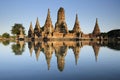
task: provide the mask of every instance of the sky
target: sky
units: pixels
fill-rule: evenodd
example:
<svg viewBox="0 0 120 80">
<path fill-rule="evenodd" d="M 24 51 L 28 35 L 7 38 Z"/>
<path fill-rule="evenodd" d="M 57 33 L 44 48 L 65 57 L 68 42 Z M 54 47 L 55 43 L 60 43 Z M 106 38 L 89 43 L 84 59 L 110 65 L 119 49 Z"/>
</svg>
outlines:
<svg viewBox="0 0 120 80">
<path fill-rule="evenodd" d="M 75 21 L 76 14 L 78 14 L 78 18 L 80 23 L 80 27 L 83 32 L 86 33 L 90 33 L 93 31 L 96 19 L 97 18 L 98 18 L 98 22 L 101 32 L 107 32 L 113 29 L 120 29 L 120 0 L 0 0 L 0 34 L 2 34 L 5 32 L 11 33 L 12 26 L 16 23 L 20 23 L 21 24 L 25 27 L 26 33 L 27 34 L 30 24 L 31 21 L 34 29 L 34 27 L 36 22 L 37 17 L 38 17 L 41 28 L 44 24 L 46 19 L 48 8 L 50 9 L 50 13 L 53 26 L 55 27 L 55 24 L 57 20 L 57 13 L 59 8 L 62 7 L 64 8 L 65 12 L 65 19 L 69 30 L 72 30 L 74 25 Z"/>
</svg>

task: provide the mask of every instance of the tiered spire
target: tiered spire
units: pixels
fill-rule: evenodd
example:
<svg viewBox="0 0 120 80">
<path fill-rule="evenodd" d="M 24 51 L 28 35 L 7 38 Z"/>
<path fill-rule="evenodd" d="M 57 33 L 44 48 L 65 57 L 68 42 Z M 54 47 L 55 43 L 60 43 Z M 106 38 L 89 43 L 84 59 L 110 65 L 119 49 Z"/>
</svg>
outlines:
<svg viewBox="0 0 120 80">
<path fill-rule="evenodd" d="M 50 33 L 53 32 L 54 28 L 53 30 L 53 27 L 50 15 L 50 10 L 48 8 L 48 12 L 46 20 L 44 27 L 44 28 L 45 33 L 49 33 L 48 32 Z"/>
<path fill-rule="evenodd" d="M 36 24 L 37 26 L 36 27 L 40 26 L 39 23 L 38 17 L 37 16 Z"/>
<path fill-rule="evenodd" d="M 34 38 L 36 39 L 40 37 L 41 35 L 41 30 L 40 25 L 37 17 L 36 24 L 34 30 L 34 36 L 35 34 Z"/>
<path fill-rule="evenodd" d="M 47 17 L 46 21 L 49 20 L 47 21 L 51 21 L 50 14 L 50 10 L 48 9 Z"/>
<path fill-rule="evenodd" d="M 80 27 L 78 19 L 78 15 L 76 13 L 76 18 L 73 30 L 75 32 L 80 32 Z"/>
<path fill-rule="evenodd" d="M 28 36 L 29 38 L 33 38 L 34 36 L 34 31 L 32 26 L 32 22 L 31 21 L 30 26 L 28 32 Z"/>
<path fill-rule="evenodd" d="M 32 23 L 31 21 L 30 26 L 29 30 L 31 30 L 34 34 L 33 26 L 32 28 Z"/>
<path fill-rule="evenodd" d="M 32 25 L 32 23 L 31 21 L 29 29 L 28 34 L 33 34 L 34 32 Z"/>
<path fill-rule="evenodd" d="M 98 35 L 96 34 L 100 34 L 100 31 L 98 23 L 98 19 L 96 17 L 96 21 L 95 26 L 93 32 L 93 34 Z"/>
<path fill-rule="evenodd" d="M 39 21 L 37 16 L 37 18 L 35 28 L 36 28 L 40 30 L 40 26 Z"/>
<path fill-rule="evenodd" d="M 38 17 L 37 18 L 34 30 L 35 34 L 37 33 L 35 32 L 40 32 L 41 30 L 39 22 Z"/>
</svg>

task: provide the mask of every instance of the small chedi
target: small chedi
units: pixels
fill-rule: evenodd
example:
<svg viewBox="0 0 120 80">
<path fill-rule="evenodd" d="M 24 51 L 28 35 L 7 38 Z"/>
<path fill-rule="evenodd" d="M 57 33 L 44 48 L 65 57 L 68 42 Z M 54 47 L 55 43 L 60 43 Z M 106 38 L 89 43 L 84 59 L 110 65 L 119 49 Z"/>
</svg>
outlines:
<svg viewBox="0 0 120 80">
<path fill-rule="evenodd" d="M 65 12 L 64 8 L 60 7 L 59 11 L 58 9 L 57 18 L 57 22 L 55 23 L 55 27 L 53 27 L 52 21 L 50 16 L 50 12 L 49 8 L 48 11 L 45 23 L 43 27 L 41 27 L 39 23 L 38 18 L 37 18 L 35 27 L 33 30 L 32 23 L 31 21 L 30 26 L 28 33 L 28 40 L 33 40 L 31 39 L 37 40 L 41 39 L 56 40 L 74 40 L 79 39 L 77 40 L 88 39 L 99 39 L 100 35 L 99 37 L 100 31 L 98 23 L 98 22 L 97 18 L 96 20 L 95 26 L 93 32 L 89 34 L 85 34 L 81 31 L 80 24 L 78 19 L 78 15 L 76 13 L 76 17 L 74 25 L 73 30 L 68 30 L 68 27 L 65 20 Z"/>
<path fill-rule="evenodd" d="M 25 38 L 23 31 L 23 29 L 21 27 L 20 30 L 19 39 L 22 40 Z"/>
</svg>

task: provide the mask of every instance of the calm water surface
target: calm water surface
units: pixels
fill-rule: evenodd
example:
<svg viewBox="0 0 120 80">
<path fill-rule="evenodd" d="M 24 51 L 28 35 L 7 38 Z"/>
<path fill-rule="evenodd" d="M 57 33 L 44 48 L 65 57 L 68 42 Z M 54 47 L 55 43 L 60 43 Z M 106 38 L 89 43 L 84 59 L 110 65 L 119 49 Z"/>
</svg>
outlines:
<svg viewBox="0 0 120 80">
<path fill-rule="evenodd" d="M 66 79 L 73 80 L 81 80 L 79 79 L 86 80 L 120 80 L 120 43 L 115 45 L 113 44 L 93 42 L 84 41 L 84 42 L 78 41 L 80 42 L 67 41 L 61 42 L 63 41 L 45 42 L 28 42 L 20 41 L 18 42 L 0 42 L 0 80 L 68 80 Z M 117 47 L 117 48 L 115 47 L 116 45 Z"/>
</svg>

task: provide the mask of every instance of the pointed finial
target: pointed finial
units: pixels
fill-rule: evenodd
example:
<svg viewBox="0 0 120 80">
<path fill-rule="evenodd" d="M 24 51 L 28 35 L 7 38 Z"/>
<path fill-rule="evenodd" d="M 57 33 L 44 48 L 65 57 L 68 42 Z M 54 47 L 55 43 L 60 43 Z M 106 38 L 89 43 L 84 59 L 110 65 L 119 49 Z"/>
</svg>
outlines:
<svg viewBox="0 0 120 80">
<path fill-rule="evenodd" d="M 30 22 L 30 30 L 32 27 L 32 22 Z"/>
<path fill-rule="evenodd" d="M 76 14 L 76 22 L 78 22 L 78 14 Z"/>
<path fill-rule="evenodd" d="M 79 14 L 76 14 L 76 18 L 75 23 L 79 24 L 78 15 Z"/>
<path fill-rule="evenodd" d="M 78 15 L 76 13 L 75 25 L 74 23 L 73 31 L 76 32 L 80 32 L 81 31 L 80 26 L 78 19 Z"/>
<path fill-rule="evenodd" d="M 96 24 L 98 24 L 98 18 L 96 18 Z"/>
<path fill-rule="evenodd" d="M 38 18 L 37 16 L 36 24 L 39 23 Z"/>
<path fill-rule="evenodd" d="M 50 9 L 48 7 L 48 14 L 50 14 Z"/>
<path fill-rule="evenodd" d="M 93 32 L 94 35 L 96 35 L 100 34 L 100 29 L 98 23 L 98 19 L 96 18 L 95 26 Z"/>
<path fill-rule="evenodd" d="M 32 26 L 32 22 L 30 22 L 30 25 L 29 30 L 31 30 L 33 32 L 34 31 Z"/>
<path fill-rule="evenodd" d="M 47 19 L 47 20 L 50 19 L 50 9 L 48 7 Z"/>
<path fill-rule="evenodd" d="M 40 24 L 39 23 L 38 16 L 36 20 L 36 25 Z"/>
<path fill-rule="evenodd" d="M 40 30 L 40 26 L 39 21 L 37 16 L 36 25 L 34 26 Z"/>
</svg>

